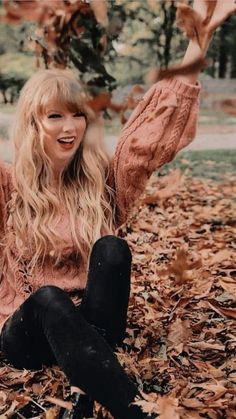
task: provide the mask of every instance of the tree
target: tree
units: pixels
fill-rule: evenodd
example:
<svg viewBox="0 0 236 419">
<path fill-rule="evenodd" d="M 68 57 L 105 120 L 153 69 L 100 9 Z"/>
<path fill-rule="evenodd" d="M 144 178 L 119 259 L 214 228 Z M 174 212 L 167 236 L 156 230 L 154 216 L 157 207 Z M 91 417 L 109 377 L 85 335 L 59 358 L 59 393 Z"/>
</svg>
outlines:
<svg viewBox="0 0 236 419">
<path fill-rule="evenodd" d="M 61 0 L 56 1 L 52 0 L 43 0 L 39 2 L 35 0 L 28 1 L 22 0 L 20 2 L 14 1 L 3 0 L 3 4 L 6 10 L 5 21 L 12 24 L 18 23 L 24 19 L 36 22 L 37 28 L 35 32 L 31 37 L 31 46 L 33 46 L 38 57 L 42 56 L 46 69 L 51 65 L 63 68 L 73 64 L 78 70 L 87 83 L 93 85 L 99 85 L 110 89 L 112 84 L 115 80 L 112 76 L 108 74 L 104 65 L 104 55 L 107 48 L 108 40 L 107 33 L 109 29 L 108 27 L 107 6 L 105 0 L 100 0 L 99 4 L 95 1 L 89 3 L 83 0 L 69 1 L 65 2 Z"/>
<path fill-rule="evenodd" d="M 144 2 L 140 0 L 132 2 L 128 0 L 119 0 L 119 7 L 122 11 L 124 23 L 123 29 L 119 37 L 119 42 L 114 46 L 117 52 L 116 61 L 112 60 L 108 63 L 113 72 L 118 73 L 118 79 L 120 83 L 143 82 L 143 78 L 147 72 L 149 68 L 158 67 L 166 67 L 173 63 L 173 55 L 176 59 L 177 54 L 173 54 L 184 37 L 178 29 L 175 23 L 175 17 L 176 7 L 174 1 L 163 1 L 165 0 L 155 1 L 150 0 Z M 115 71 L 119 68 L 124 65 L 124 71 Z"/>
<path fill-rule="evenodd" d="M 216 33 L 213 40 L 208 53 L 208 57 L 212 60 L 206 71 L 214 77 L 225 78 L 225 77 L 236 78 L 236 56 L 235 52 L 236 34 L 236 16 L 231 16 L 221 27 Z"/>
<path fill-rule="evenodd" d="M 118 84 L 137 83 L 142 83 L 146 74 L 150 68 L 166 68 L 173 65 L 173 61 L 181 58 L 186 41 L 182 33 L 176 25 L 176 0 L 148 0 L 144 2 L 140 0 L 98 0 L 36 0 L 1 0 L 6 14 L 0 19 L 12 25 L 22 22 L 33 22 L 34 26 L 27 27 L 28 33 L 32 32 L 30 44 L 37 57 L 37 66 L 73 67 L 79 74 L 80 78 L 90 93 L 96 100 L 93 104 L 97 108 L 105 109 L 113 106 L 111 102 L 111 92 Z M 236 18 L 232 17 L 215 36 L 209 55 L 212 59 L 212 63 L 206 71 L 213 76 L 217 76 L 219 67 L 220 77 L 229 76 L 233 77 L 236 73 L 236 60 L 234 52 Z M 21 51 L 25 51 L 28 41 L 24 31 L 25 42 L 21 36 L 20 47 Z"/>
</svg>

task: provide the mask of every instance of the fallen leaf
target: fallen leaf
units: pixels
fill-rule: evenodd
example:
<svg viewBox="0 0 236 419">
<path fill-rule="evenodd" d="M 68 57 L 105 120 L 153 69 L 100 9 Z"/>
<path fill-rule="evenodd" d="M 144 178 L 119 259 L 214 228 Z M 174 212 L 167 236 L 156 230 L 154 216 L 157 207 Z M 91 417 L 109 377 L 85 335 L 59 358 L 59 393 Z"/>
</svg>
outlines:
<svg viewBox="0 0 236 419">
<path fill-rule="evenodd" d="M 232 251 L 228 249 L 224 249 L 214 254 L 210 260 L 208 260 L 208 265 L 211 266 L 215 264 L 223 262 L 225 260 L 230 259 L 232 255 Z"/>
<path fill-rule="evenodd" d="M 168 349 L 174 351 L 176 355 L 179 355 L 182 351 L 183 353 L 184 347 L 185 345 L 191 336 L 190 323 L 186 320 L 184 321 L 178 318 L 170 325 L 167 339 L 169 343 Z"/>
<path fill-rule="evenodd" d="M 180 415 L 178 409 L 178 399 L 167 396 L 164 396 L 158 399 L 159 409 L 159 418 L 162 419 L 180 419 Z"/>
<path fill-rule="evenodd" d="M 224 316 L 229 317 L 236 319 L 236 309 L 232 308 L 227 308 L 221 307 L 214 302 L 215 301 L 209 301 L 209 307 L 211 308 L 219 314 Z"/>
</svg>

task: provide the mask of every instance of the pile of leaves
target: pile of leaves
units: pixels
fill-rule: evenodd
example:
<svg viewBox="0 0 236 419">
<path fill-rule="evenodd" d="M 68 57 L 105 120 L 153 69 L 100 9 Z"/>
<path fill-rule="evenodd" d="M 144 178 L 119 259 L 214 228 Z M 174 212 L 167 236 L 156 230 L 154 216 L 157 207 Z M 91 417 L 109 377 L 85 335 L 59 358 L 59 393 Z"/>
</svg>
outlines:
<svg viewBox="0 0 236 419">
<path fill-rule="evenodd" d="M 153 175 L 144 194 L 135 207 L 126 225 L 120 229 L 119 234 L 127 240 L 132 250 L 133 258 L 132 289 L 129 308 L 127 335 L 122 347 L 117 350 L 118 358 L 143 395 L 143 400 L 136 402 L 141 405 L 144 411 L 156 413 L 157 417 L 165 419 L 235 418 L 236 404 L 236 256 L 236 200 L 236 176 L 231 174 L 222 175 L 221 183 L 208 179 L 194 178 L 176 168 L 164 176 Z M 68 382 L 58 367 L 44 369 L 40 371 L 19 371 L 1 362 L 0 367 L 0 418 L 28 418 L 37 417 L 49 419 L 57 419 L 60 406 L 70 406 L 65 400 L 69 391 Z M 111 417 L 97 405 L 94 418 Z"/>
</svg>

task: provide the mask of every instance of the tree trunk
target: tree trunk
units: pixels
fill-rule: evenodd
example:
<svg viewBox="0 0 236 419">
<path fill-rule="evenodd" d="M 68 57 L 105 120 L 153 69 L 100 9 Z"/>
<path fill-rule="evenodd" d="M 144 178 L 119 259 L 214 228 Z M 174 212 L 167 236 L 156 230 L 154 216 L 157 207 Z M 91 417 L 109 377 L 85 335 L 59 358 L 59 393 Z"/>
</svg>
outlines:
<svg viewBox="0 0 236 419">
<path fill-rule="evenodd" d="M 236 78 L 236 53 L 234 52 L 232 52 L 231 59 L 231 66 L 230 77 L 232 78 Z"/>
<path fill-rule="evenodd" d="M 226 76 L 228 60 L 229 56 L 228 57 L 229 49 L 227 40 L 227 36 L 229 29 L 229 28 L 227 24 L 223 24 L 220 30 L 219 37 L 220 37 L 219 46 L 219 72 L 218 74 L 219 78 L 225 78 Z"/>
<path fill-rule="evenodd" d="M 168 5 L 164 2 L 162 4 L 162 9 L 164 14 L 164 18 L 163 27 L 165 35 L 165 41 L 163 59 L 164 66 L 167 68 L 170 61 L 171 42 L 173 37 L 173 24 L 175 20 L 175 10 L 174 1 L 172 1 L 170 6 Z"/>
</svg>

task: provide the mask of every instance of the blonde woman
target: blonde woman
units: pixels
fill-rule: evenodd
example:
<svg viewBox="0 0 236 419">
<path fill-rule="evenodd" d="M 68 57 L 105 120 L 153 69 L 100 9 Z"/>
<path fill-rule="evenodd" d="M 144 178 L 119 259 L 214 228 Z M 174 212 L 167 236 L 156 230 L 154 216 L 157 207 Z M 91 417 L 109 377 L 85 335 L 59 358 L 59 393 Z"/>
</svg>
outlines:
<svg viewBox="0 0 236 419">
<path fill-rule="evenodd" d="M 130 286 L 131 253 L 125 241 L 113 235 L 116 227 L 124 222 L 133 203 L 143 190 L 146 182 L 152 171 L 172 159 L 178 151 L 188 144 L 194 137 L 200 87 L 197 83 L 197 72 L 162 81 L 152 87 L 136 109 L 122 132 L 114 158 L 111 164 L 97 141 L 91 128 L 94 124 L 93 116 L 84 103 L 83 94 L 79 84 L 70 72 L 61 70 L 44 70 L 37 73 L 25 84 L 19 99 L 13 137 L 15 152 L 13 166 L 0 163 L 0 201 L 1 279 L 0 292 L 1 348 L 7 360 L 17 368 L 37 369 L 45 365 L 58 364 L 66 374 L 74 392 L 75 404 L 72 412 L 64 412 L 64 417 L 79 418 L 92 416 L 92 403 L 88 401 L 95 399 L 108 408 L 115 418 L 129 419 L 148 417 L 132 402 L 139 393 L 118 362 L 112 350 L 124 338 Z M 199 36 L 191 41 L 184 59 L 185 65 L 205 52 L 213 31 L 230 14 L 236 9 L 234 1 L 223 2 L 219 0 L 210 22 L 205 19 L 204 0 L 198 0 L 194 7 L 201 5 L 202 23 L 201 27 L 202 41 L 199 47 Z M 88 395 L 83 404 L 79 395 L 79 389 Z M 78 306 L 74 305 L 82 296 L 82 303 Z"/>
</svg>

